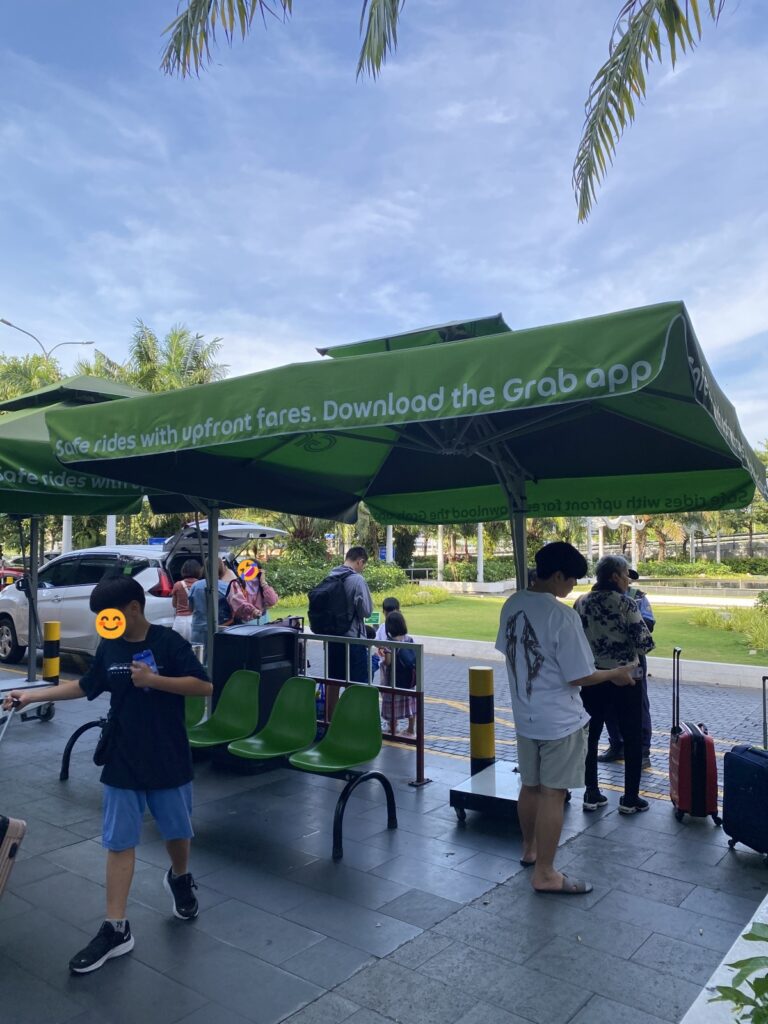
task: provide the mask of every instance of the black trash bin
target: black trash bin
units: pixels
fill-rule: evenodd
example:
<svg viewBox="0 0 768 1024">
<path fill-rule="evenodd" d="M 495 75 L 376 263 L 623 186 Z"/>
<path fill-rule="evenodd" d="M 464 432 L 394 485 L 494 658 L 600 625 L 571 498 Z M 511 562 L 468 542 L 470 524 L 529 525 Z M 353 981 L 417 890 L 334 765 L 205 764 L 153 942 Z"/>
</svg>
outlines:
<svg viewBox="0 0 768 1024">
<path fill-rule="evenodd" d="M 269 718 L 276 696 L 285 680 L 297 674 L 299 634 L 295 629 L 274 625 L 258 625 L 244 623 L 215 634 L 214 639 L 213 688 L 213 703 L 214 707 L 227 680 L 234 671 L 245 668 L 260 673 L 259 710 L 258 730 L 262 729 Z"/>
</svg>

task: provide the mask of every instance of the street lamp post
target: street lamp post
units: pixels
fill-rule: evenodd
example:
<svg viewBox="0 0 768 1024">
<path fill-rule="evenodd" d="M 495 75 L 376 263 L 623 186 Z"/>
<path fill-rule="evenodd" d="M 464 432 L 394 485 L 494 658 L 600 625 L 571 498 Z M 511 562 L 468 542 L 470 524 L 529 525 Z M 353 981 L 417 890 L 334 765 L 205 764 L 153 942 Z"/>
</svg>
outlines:
<svg viewBox="0 0 768 1024">
<path fill-rule="evenodd" d="M 39 346 L 43 354 L 44 358 L 49 359 L 52 353 L 59 347 L 68 345 L 85 346 L 95 344 L 91 341 L 63 342 L 58 343 L 48 350 L 46 350 L 39 338 L 30 332 L 24 329 L 4 318 L 0 318 L 0 323 L 16 330 L 32 338 Z"/>
</svg>

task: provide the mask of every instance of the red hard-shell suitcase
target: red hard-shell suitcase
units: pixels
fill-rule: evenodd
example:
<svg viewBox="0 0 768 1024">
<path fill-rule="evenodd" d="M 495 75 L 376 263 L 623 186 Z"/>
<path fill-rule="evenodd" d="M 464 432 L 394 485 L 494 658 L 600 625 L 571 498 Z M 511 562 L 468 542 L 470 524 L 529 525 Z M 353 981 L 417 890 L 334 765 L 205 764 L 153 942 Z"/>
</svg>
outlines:
<svg viewBox="0 0 768 1024">
<path fill-rule="evenodd" d="M 20 845 L 26 831 L 26 822 L 18 819 L 13 819 L 0 815 L 0 894 L 1 896 L 10 875 Z"/>
<path fill-rule="evenodd" d="M 681 821 L 686 813 L 699 817 L 712 816 L 716 825 L 721 825 L 721 820 L 718 814 L 718 794 L 717 767 L 714 742 L 707 732 L 706 725 L 680 721 L 680 648 L 674 648 L 673 655 L 672 689 L 673 697 L 673 721 L 670 740 L 669 769 L 670 797 L 675 808 L 676 818 Z"/>
</svg>

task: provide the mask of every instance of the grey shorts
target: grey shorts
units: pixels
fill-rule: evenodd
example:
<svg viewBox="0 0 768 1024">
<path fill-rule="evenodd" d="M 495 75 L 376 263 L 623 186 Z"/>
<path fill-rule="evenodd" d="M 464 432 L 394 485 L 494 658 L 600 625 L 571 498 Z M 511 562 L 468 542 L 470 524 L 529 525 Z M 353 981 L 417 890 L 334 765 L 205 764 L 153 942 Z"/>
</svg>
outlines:
<svg viewBox="0 0 768 1024">
<path fill-rule="evenodd" d="M 517 735 L 518 765 L 522 783 L 527 786 L 534 787 L 540 785 L 553 789 L 575 789 L 584 787 L 588 724 L 565 737 L 552 740 L 539 740 Z"/>
</svg>

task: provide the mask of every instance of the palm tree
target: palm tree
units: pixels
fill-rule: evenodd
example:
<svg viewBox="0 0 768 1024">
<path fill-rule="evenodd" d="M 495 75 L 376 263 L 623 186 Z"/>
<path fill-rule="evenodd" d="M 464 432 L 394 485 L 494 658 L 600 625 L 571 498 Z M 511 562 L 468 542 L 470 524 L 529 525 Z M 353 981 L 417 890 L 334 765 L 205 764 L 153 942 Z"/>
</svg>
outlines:
<svg viewBox="0 0 768 1024">
<path fill-rule="evenodd" d="M 49 356 L 31 354 L 22 356 L 0 356 L 0 400 L 11 399 L 54 383 L 60 379 L 62 375 L 60 367 L 56 360 Z"/>
<path fill-rule="evenodd" d="M 171 328 L 161 342 L 156 333 L 139 319 L 136 324 L 126 363 L 119 364 L 97 350 L 92 361 L 80 360 L 75 367 L 75 372 L 120 381 L 153 392 L 166 391 L 222 379 L 226 374 L 228 367 L 215 361 L 223 340 L 217 337 L 207 342 L 201 334 L 192 335 L 186 326 L 179 324 Z"/>
<path fill-rule="evenodd" d="M 596 197 L 596 191 L 616 153 L 617 145 L 627 125 L 635 119 L 635 103 L 646 96 L 646 75 L 654 59 L 661 63 L 663 45 L 666 40 L 672 67 L 676 62 L 678 53 L 693 49 L 702 32 L 698 0 L 625 0 L 614 25 L 609 48 L 609 57 L 591 83 L 585 107 L 586 116 L 573 170 L 573 182 L 580 222 L 586 221 Z M 708 11 L 713 21 L 717 22 L 726 0 L 707 0 Z"/>
<path fill-rule="evenodd" d="M 597 189 L 614 157 L 623 131 L 635 118 L 636 102 L 646 96 L 646 74 L 654 60 L 661 62 L 663 46 L 667 47 L 673 68 L 679 54 L 693 48 L 702 33 L 700 0 L 625 0 L 615 21 L 609 45 L 609 58 L 592 80 L 585 106 L 586 116 L 573 170 L 573 183 L 580 222 L 586 220 L 596 199 Z M 293 0 L 189 0 L 165 32 L 169 37 L 160 65 L 167 74 L 195 75 L 212 60 L 211 49 L 219 29 L 231 46 L 237 32 L 245 39 L 257 14 L 264 20 L 269 16 L 287 18 L 292 14 Z M 396 49 L 399 20 L 405 0 L 362 0 L 359 31 L 363 37 L 356 74 L 366 73 L 376 79 L 389 53 Z M 708 14 L 716 23 L 727 0 L 706 0 Z"/>
</svg>

